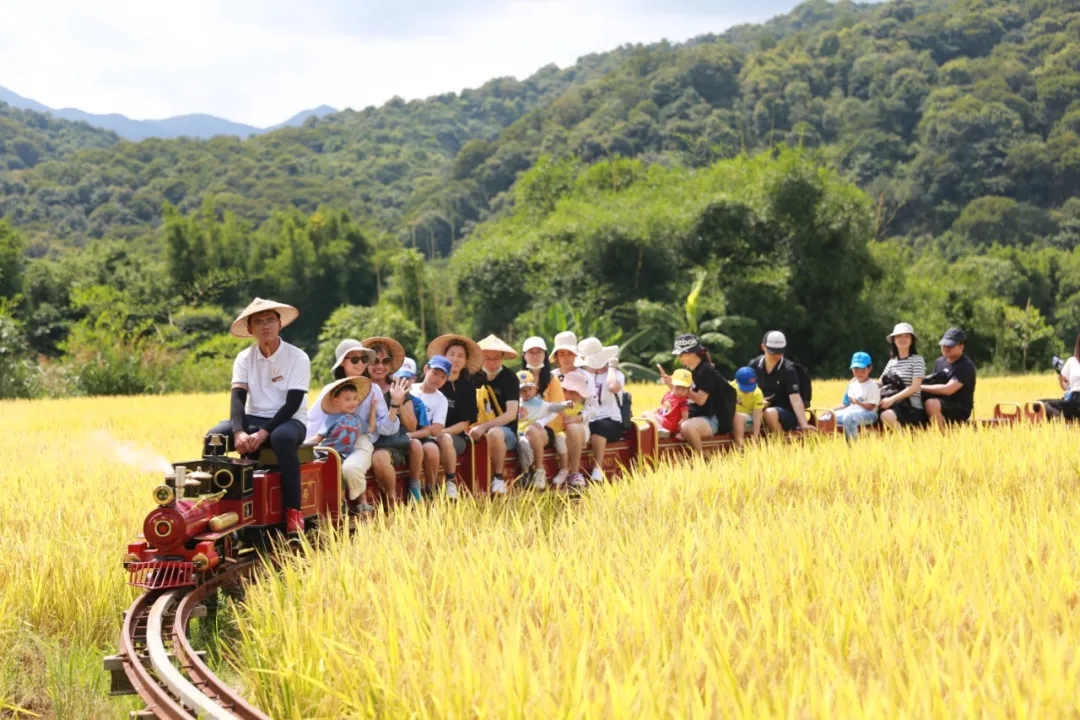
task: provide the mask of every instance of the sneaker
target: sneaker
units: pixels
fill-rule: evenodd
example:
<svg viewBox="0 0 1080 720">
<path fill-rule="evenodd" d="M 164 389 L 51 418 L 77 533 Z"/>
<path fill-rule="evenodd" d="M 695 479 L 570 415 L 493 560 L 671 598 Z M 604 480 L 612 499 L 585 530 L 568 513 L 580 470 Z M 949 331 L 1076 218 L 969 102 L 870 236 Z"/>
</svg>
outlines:
<svg viewBox="0 0 1080 720">
<path fill-rule="evenodd" d="M 584 477 L 582 473 L 578 472 L 573 474 L 570 478 L 569 483 L 569 487 L 577 489 L 583 488 L 587 485 Z"/>
<path fill-rule="evenodd" d="M 299 534 L 304 532 L 305 528 L 305 520 L 301 510 L 289 508 L 286 512 L 286 525 L 288 534 Z"/>
<path fill-rule="evenodd" d="M 446 498 L 449 500 L 455 500 L 459 499 L 458 489 L 455 481 L 451 480 L 447 480 L 444 487 Z"/>
<path fill-rule="evenodd" d="M 495 477 L 491 483 L 490 492 L 494 495 L 506 495 L 508 491 L 506 481 L 501 477 Z"/>
<path fill-rule="evenodd" d="M 416 480 L 408 480 L 408 491 L 410 496 L 413 501 L 418 502 L 422 502 L 422 492 L 420 483 Z"/>
<path fill-rule="evenodd" d="M 545 470 L 542 468 L 534 469 L 531 479 L 531 489 L 539 491 L 546 491 L 548 483 Z"/>
<path fill-rule="evenodd" d="M 526 490 L 531 489 L 534 481 L 534 470 L 530 468 L 523 471 L 518 477 L 516 484 L 521 489 Z"/>
<path fill-rule="evenodd" d="M 605 482 L 605 477 L 602 471 L 599 466 L 594 466 L 594 467 L 591 473 L 590 478 L 593 482 L 600 483 Z"/>
<path fill-rule="evenodd" d="M 562 487 L 566 483 L 569 474 L 567 470 L 564 469 L 559 471 L 554 477 L 551 482 L 552 486 L 556 488 Z"/>
<path fill-rule="evenodd" d="M 347 514 L 352 517 L 362 517 L 374 513 L 375 509 L 372 505 L 362 501 L 358 501 L 354 503 L 350 501 Z"/>
</svg>

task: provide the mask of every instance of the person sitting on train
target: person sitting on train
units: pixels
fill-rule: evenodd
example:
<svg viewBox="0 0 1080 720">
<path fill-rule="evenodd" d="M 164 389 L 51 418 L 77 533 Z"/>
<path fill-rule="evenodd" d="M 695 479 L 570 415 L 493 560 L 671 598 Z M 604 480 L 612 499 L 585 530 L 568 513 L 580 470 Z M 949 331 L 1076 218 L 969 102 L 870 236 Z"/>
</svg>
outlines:
<svg viewBox="0 0 1080 720">
<path fill-rule="evenodd" d="M 580 435 L 582 448 L 590 439 L 589 423 L 598 405 L 585 373 L 575 371 L 565 375 L 562 385 L 565 400 L 574 404 L 569 408 L 564 409 L 561 413 L 567 436 Z M 587 485 L 580 467 L 580 451 L 575 459 L 571 451 L 569 467 L 572 471 L 568 483 L 569 487 L 576 492 Z"/>
<path fill-rule="evenodd" d="M 685 368 L 680 368 L 672 374 L 670 387 L 663 397 L 659 408 L 647 411 L 642 415 L 646 418 L 653 420 L 659 425 L 658 433 L 660 437 L 678 436 L 681 427 L 681 423 L 689 417 L 689 392 L 693 382 L 691 372 Z"/>
<path fill-rule="evenodd" d="M 298 448 L 303 442 L 307 431 L 308 409 L 305 402 L 311 379 L 310 359 L 304 351 L 280 338 L 280 331 L 297 319 L 299 312 L 295 307 L 275 301 L 255 298 L 232 323 L 230 331 L 235 337 L 255 339 L 255 344 L 241 351 L 234 361 L 231 385 L 230 419 L 218 423 L 206 435 L 223 435 L 231 439 L 232 447 L 244 456 L 255 457 L 262 446 L 269 443 L 276 456 L 281 478 L 281 489 L 288 533 L 293 534 L 304 531 L 304 517 L 301 509 L 300 466 Z"/>
<path fill-rule="evenodd" d="M 962 329 L 953 326 L 947 330 L 939 342 L 942 356 L 935 361 L 934 373 L 922 387 L 922 394 L 932 396 L 925 399 L 925 409 L 930 420 L 937 428 L 943 428 L 946 423 L 962 423 L 969 419 L 973 410 L 977 371 L 974 363 L 965 353 L 966 335 Z"/>
<path fill-rule="evenodd" d="M 761 346 L 763 354 L 750 361 L 749 366 L 754 369 L 759 386 L 769 405 L 764 412 L 765 424 L 771 432 L 776 434 L 792 430 L 812 431 L 816 429 L 807 421 L 805 407 L 801 394 L 798 373 L 793 363 L 784 356 L 787 344 L 785 335 L 779 331 L 769 331 L 763 339 Z"/>
<path fill-rule="evenodd" d="M 519 436 L 518 441 L 519 462 L 523 476 L 520 481 L 520 486 L 525 489 L 546 490 L 548 485 L 546 471 L 543 462 L 544 448 L 556 446 L 556 435 L 551 426 L 552 421 L 558 417 L 558 413 L 573 406 L 572 402 L 561 400 L 555 402 L 544 399 L 539 393 L 537 377 L 527 368 L 516 373 L 519 384 L 520 403 L 518 425 Z"/>
<path fill-rule="evenodd" d="M 568 373 L 578 372 L 579 366 L 574 363 L 581 357 L 578 351 L 578 341 L 575 333 L 570 330 L 556 334 L 550 356 L 550 360 L 553 365 L 552 374 L 561 382 Z"/>
<path fill-rule="evenodd" d="M 348 511 L 349 516 L 361 516 L 374 511 L 371 506 L 363 502 L 363 493 L 366 489 L 366 472 L 371 463 L 371 443 L 367 436 L 367 431 L 374 408 L 370 402 L 366 403 L 366 414 L 360 412 L 361 404 L 371 396 L 371 385 L 369 379 L 362 377 L 352 377 L 337 380 L 327 386 L 320 396 L 319 406 L 324 417 L 315 435 L 309 439 L 311 443 L 333 449 L 342 459 L 341 475 L 345 482 Z M 359 463 L 349 459 L 360 455 Z"/>
<path fill-rule="evenodd" d="M 490 335 L 478 343 L 483 359 L 482 371 L 475 376 L 474 383 L 477 391 L 478 421 L 468 432 L 475 441 L 486 436 L 492 471 L 490 490 L 494 495 L 505 495 L 508 491 L 504 476 L 505 453 L 516 449 L 518 440 L 517 428 L 518 424 L 519 389 L 517 374 L 504 366 L 504 362 L 518 357 L 518 352 L 494 335 Z"/>
<path fill-rule="evenodd" d="M 359 516 L 373 512 L 374 508 L 365 502 L 364 495 L 367 488 L 367 472 L 372 469 L 378 485 L 389 498 L 395 491 L 395 472 L 390 452 L 385 449 L 375 449 L 373 444 L 381 434 L 392 435 L 399 431 L 400 423 L 397 409 L 389 409 L 381 392 L 369 392 L 362 400 L 355 414 L 363 423 L 352 452 L 344 459 L 341 471 L 346 488 L 346 496 L 350 515 Z M 351 379 L 371 383 L 364 375 L 367 365 L 376 355 L 374 351 L 364 346 L 360 341 L 351 338 L 340 341 L 335 350 L 335 362 L 331 368 L 331 373 L 335 380 Z M 335 384 L 331 383 L 322 388 L 309 410 L 309 426 L 317 431 L 325 421 L 326 413 L 322 403 Z M 403 391 L 394 390 L 391 395 L 393 401 L 400 404 L 404 397 Z M 310 434 L 306 442 L 314 442 L 314 434 Z"/>
<path fill-rule="evenodd" d="M 856 441 L 858 437 L 859 427 L 863 425 L 872 425 L 878 421 L 878 408 L 881 398 L 879 385 L 869 378 L 872 371 L 872 358 L 867 352 L 857 352 L 852 356 L 850 367 L 853 378 L 849 383 L 841 405 L 834 410 L 837 425 L 844 430 L 845 438 L 850 442 Z"/>
<path fill-rule="evenodd" d="M 760 436 L 764 412 L 767 405 L 763 394 L 757 383 L 757 377 L 754 369 L 748 366 L 744 366 L 736 371 L 734 380 L 729 383 L 736 391 L 736 411 L 745 418 L 743 423 L 744 429 L 750 431 L 755 442 Z"/>
<path fill-rule="evenodd" d="M 693 382 L 689 394 L 689 418 L 680 424 L 680 434 L 696 453 L 703 452 L 703 439 L 719 434 L 732 434 L 737 445 L 742 445 L 747 417 L 736 412 L 736 391 L 715 367 L 707 349 L 695 334 L 683 334 L 676 339 L 672 352 L 683 366 L 690 370 Z M 659 366 L 663 383 L 672 389 L 673 379 Z"/>
<path fill-rule="evenodd" d="M 435 487 L 440 461 L 449 481 L 455 481 L 457 460 L 451 437 L 445 433 L 448 405 L 447 397 L 440 391 L 452 370 L 452 362 L 440 354 L 428 359 L 422 382 L 413 384 L 410 389 L 414 401 L 422 404 L 427 421 L 413 436 L 421 440 L 425 454 L 425 469 L 428 490 Z"/>
<path fill-rule="evenodd" d="M 406 397 L 411 404 L 417 423 L 416 429 L 408 433 L 408 437 L 421 443 L 422 455 L 422 468 L 423 472 L 421 486 L 415 489 L 410 484 L 410 493 L 415 501 L 425 497 L 430 498 L 438 472 L 440 455 L 436 440 L 438 433 L 432 437 L 431 423 L 424 403 L 412 392 L 416 379 L 416 361 L 406 356 L 401 367 L 393 375 L 394 380 L 405 380 Z"/>
<path fill-rule="evenodd" d="M 394 467 L 408 466 L 408 493 L 414 501 L 422 499 L 420 478 L 423 472 L 423 451 L 420 441 L 409 437 L 409 433 L 417 429 L 417 419 L 411 400 L 406 403 L 408 381 L 390 378 L 404 363 L 405 355 L 403 347 L 395 340 L 382 336 L 363 339 L 363 344 L 376 352 L 375 357 L 368 366 L 366 372 L 373 384 L 383 394 L 385 402 L 399 413 L 400 426 L 394 434 L 381 434 L 375 443 L 374 447 L 388 450 Z M 392 503 L 400 501 L 396 491 L 396 482 L 392 482 L 394 492 L 389 498 Z"/>
<path fill-rule="evenodd" d="M 1064 394 L 1063 398 L 1045 399 L 1041 401 L 1046 411 L 1046 417 L 1063 417 L 1069 420 L 1080 418 L 1080 333 L 1075 340 L 1073 354 L 1063 363 L 1055 357 L 1055 368 L 1058 372 L 1057 379 Z"/>
<path fill-rule="evenodd" d="M 927 421 L 921 390 L 926 372 L 925 360 L 917 351 L 918 338 L 911 324 L 901 321 L 886 338 L 890 346 L 890 359 L 883 370 L 882 379 L 887 375 L 898 377 L 903 384 L 903 389 L 895 394 L 887 395 L 883 392 L 879 408 L 879 419 L 892 429 L 896 430 L 903 426 L 918 426 L 925 425 Z M 880 378 L 878 386 L 884 386 Z"/>
<path fill-rule="evenodd" d="M 585 373 L 596 402 L 595 412 L 591 417 L 589 425 L 590 435 L 589 442 L 594 455 L 594 463 L 590 479 L 594 482 L 604 482 L 605 478 L 602 467 L 607 443 L 620 441 L 624 434 L 620 396 L 625 386 L 625 377 L 619 368 L 618 346 L 603 346 L 600 340 L 594 337 L 582 339 L 578 346 L 579 357 L 575 362 Z"/>
<path fill-rule="evenodd" d="M 562 403 L 565 399 L 560 378 L 556 376 L 551 366 L 546 342 L 541 337 L 530 337 L 524 342 L 522 350 L 523 370 L 527 370 L 535 376 L 537 393 L 542 401 L 550 403 Z M 583 437 L 577 429 L 568 436 L 565 430 L 562 414 L 557 414 L 545 425 L 554 435 L 553 445 L 558 456 L 559 470 L 551 481 L 554 488 L 560 488 L 565 484 L 569 476 L 569 451 L 571 445 L 575 445 L 578 462 L 584 445 Z"/>
<path fill-rule="evenodd" d="M 452 364 L 446 380 L 439 389 L 447 401 L 446 422 L 443 433 L 439 438 L 439 445 L 446 474 L 444 489 L 447 499 L 454 500 L 458 498 L 456 471 L 457 458 L 463 456 L 469 445 L 468 430 L 477 420 L 476 390 L 471 376 L 481 369 L 483 361 L 482 352 L 476 342 L 464 336 L 453 334 L 446 334 L 433 339 L 426 350 L 429 361 L 438 356 L 445 357 Z"/>
<path fill-rule="evenodd" d="M 587 383 L 592 379 L 575 364 L 580 357 L 578 350 L 578 341 L 575 333 L 571 331 L 557 333 L 549 357 L 550 372 L 562 385 L 568 375 L 578 374 Z M 566 427 L 566 413 L 560 413 L 560 419 L 556 424 L 556 439 L 560 448 L 565 441 L 566 451 L 566 469 L 571 476 L 581 473 L 581 456 L 588 441 L 587 426 L 578 422 Z M 561 473 L 552 481 L 558 488 Z M 559 422 L 564 425 L 561 434 L 557 428 Z M 583 476 L 579 478 L 580 486 L 584 486 Z"/>
</svg>

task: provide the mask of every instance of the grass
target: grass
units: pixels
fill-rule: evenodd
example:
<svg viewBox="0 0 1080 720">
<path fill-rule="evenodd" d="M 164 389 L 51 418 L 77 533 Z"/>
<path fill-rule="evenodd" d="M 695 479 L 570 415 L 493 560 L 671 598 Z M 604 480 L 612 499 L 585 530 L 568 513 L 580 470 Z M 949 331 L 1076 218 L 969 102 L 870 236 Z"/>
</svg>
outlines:
<svg viewBox="0 0 1080 720">
<path fill-rule="evenodd" d="M 1077 602 L 1077 477 L 1080 459 L 1071 428 L 1054 426 L 861 440 L 854 448 L 826 438 L 798 447 L 769 445 L 718 461 L 663 468 L 595 492 L 571 507 L 552 497 L 474 503 L 394 516 L 295 561 L 251 589 L 235 621 L 237 678 L 247 693 L 274 717 L 467 716 L 965 715 L 1052 716 L 1080 712 Z M 0 403 L 0 461 L 6 494 L 0 513 L 0 716 L 118 717 L 138 703 L 109 699 L 100 657 L 116 651 L 121 613 L 132 597 L 119 563 L 150 507 L 157 458 L 192 459 L 203 431 L 225 413 L 225 394 Z M 1059 395 L 1052 375 L 980 380 L 976 415 L 987 416 L 996 402 Z M 830 406 L 843 395 L 844 381 L 815 382 L 815 407 Z M 639 413 L 659 402 L 660 388 L 635 386 L 634 409 Z"/>
</svg>

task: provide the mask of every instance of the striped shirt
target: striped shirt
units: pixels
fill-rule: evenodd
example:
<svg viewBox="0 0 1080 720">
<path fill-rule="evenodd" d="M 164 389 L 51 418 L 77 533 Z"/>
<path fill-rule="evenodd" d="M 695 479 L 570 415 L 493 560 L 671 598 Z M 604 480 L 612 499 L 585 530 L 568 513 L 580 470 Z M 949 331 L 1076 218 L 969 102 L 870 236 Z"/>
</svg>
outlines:
<svg viewBox="0 0 1080 720">
<path fill-rule="evenodd" d="M 902 379 L 906 388 L 911 386 L 915 378 L 926 378 L 926 366 L 923 357 L 917 354 L 902 358 L 890 358 L 882 374 L 893 373 Z M 911 405 L 916 408 L 923 408 L 921 393 L 917 392 L 909 397 Z"/>
</svg>

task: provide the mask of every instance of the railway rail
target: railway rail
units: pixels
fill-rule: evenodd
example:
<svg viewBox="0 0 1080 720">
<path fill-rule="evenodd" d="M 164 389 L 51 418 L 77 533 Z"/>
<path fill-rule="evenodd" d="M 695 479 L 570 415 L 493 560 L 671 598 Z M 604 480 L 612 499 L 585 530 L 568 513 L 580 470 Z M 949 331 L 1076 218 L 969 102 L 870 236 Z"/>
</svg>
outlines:
<svg viewBox="0 0 1080 720">
<path fill-rule="evenodd" d="M 161 720 L 192 720 L 196 718 L 219 720 L 270 720 L 267 716 L 249 703 L 211 671 L 187 638 L 187 627 L 192 618 L 205 615 L 205 601 L 218 590 L 241 582 L 253 569 L 255 561 L 245 561 L 234 565 L 194 588 L 145 592 L 136 599 L 125 614 L 119 654 L 105 659 L 105 669 L 112 671 L 112 695 L 137 694 L 145 701 L 145 709 L 133 712 L 132 718 L 157 718 Z"/>
</svg>

